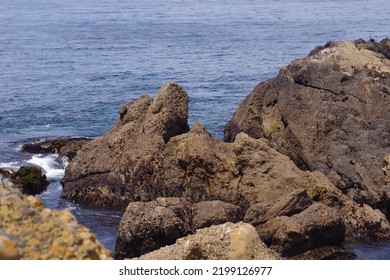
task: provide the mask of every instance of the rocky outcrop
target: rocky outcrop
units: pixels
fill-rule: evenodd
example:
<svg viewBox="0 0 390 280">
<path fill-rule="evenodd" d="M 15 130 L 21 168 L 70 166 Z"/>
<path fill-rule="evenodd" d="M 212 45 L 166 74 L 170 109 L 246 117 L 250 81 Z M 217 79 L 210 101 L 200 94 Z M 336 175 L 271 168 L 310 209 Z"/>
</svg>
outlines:
<svg viewBox="0 0 390 280">
<path fill-rule="evenodd" d="M 196 234 L 187 236 L 177 240 L 175 244 L 160 249 L 144 255 L 138 258 L 144 260 L 275 260 L 280 258 L 278 254 L 268 248 L 259 238 L 253 226 L 245 223 L 228 223 L 198 230 Z"/>
<path fill-rule="evenodd" d="M 96 240 L 95 235 L 91 233 L 88 229 L 78 224 L 75 217 L 67 210 L 58 211 L 45 208 L 41 201 L 35 197 L 22 195 L 20 191 L 8 181 L 5 181 L 0 175 L 0 259 L 99 259 L 111 259 L 111 252 Z"/>
<path fill-rule="evenodd" d="M 316 203 L 300 213 L 290 217 L 284 216 L 276 217 L 257 227 L 260 238 L 272 249 L 278 252 L 285 257 L 289 257 L 297 255 L 319 247 L 331 245 L 338 245 L 344 240 L 345 234 L 345 227 L 343 221 L 338 213 L 338 211 L 321 203 Z"/>
<path fill-rule="evenodd" d="M 83 146 L 72 162 L 68 165 L 62 182 L 63 186 L 63 197 L 95 205 L 123 209 L 132 201 L 150 201 L 160 196 L 156 176 L 160 168 L 159 164 L 162 160 L 162 151 L 166 143 L 171 137 L 188 131 L 188 96 L 177 84 L 171 83 L 161 88 L 154 99 L 147 96 L 141 96 L 137 101 L 127 103 L 120 111 L 120 118 L 115 124 L 111 131 L 105 135 L 97 138 Z"/>
<path fill-rule="evenodd" d="M 136 257 L 155 250 L 167 245 L 171 245 L 179 238 L 194 232 L 192 221 L 192 205 L 180 198 L 160 198 L 151 202 L 134 202 L 129 204 L 121 220 L 118 231 L 115 252 L 115 258 L 119 259 Z"/>
<path fill-rule="evenodd" d="M 312 51 L 307 58 L 295 60 L 281 69 L 277 77 L 260 83 L 246 99 L 241 103 L 233 117 L 225 127 L 225 139 L 232 142 L 241 131 L 255 138 L 265 137 L 270 140 L 270 145 L 289 157 L 303 170 L 317 170 L 323 172 L 344 194 L 359 203 L 370 205 L 387 213 L 389 208 L 389 186 L 382 170 L 384 157 L 389 154 L 390 144 L 390 124 L 389 120 L 390 110 L 390 62 L 389 57 L 390 39 L 385 39 L 380 42 L 358 40 L 354 42 L 347 41 L 331 42 Z"/>
<path fill-rule="evenodd" d="M 21 147 L 21 151 L 29 153 L 36 154 L 54 153 L 62 155 L 67 156 L 70 161 L 75 157 L 77 153 L 82 147 L 84 145 L 93 139 L 82 137 L 63 137 L 58 139 L 50 140 L 38 141 L 30 143 L 24 143 Z"/>
<path fill-rule="evenodd" d="M 43 174 L 41 169 L 35 167 L 27 166 L 22 166 L 15 172 L 10 174 L 9 177 L 13 184 L 21 190 L 23 194 L 34 195 L 38 194 L 44 191 L 49 183 L 46 179 L 46 176 Z"/>
</svg>

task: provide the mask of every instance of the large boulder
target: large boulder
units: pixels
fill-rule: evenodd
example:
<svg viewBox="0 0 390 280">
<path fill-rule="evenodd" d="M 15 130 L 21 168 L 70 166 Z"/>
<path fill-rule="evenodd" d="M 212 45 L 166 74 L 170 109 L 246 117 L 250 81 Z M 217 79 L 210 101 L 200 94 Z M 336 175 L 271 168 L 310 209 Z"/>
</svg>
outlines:
<svg viewBox="0 0 390 280">
<path fill-rule="evenodd" d="M 192 205 L 180 198 L 158 198 L 157 200 L 149 202 L 135 202 L 129 203 L 125 213 L 122 218 L 118 229 L 115 252 L 115 258 L 119 259 L 136 257 L 155 250 L 161 247 L 175 243 L 178 238 L 182 237 L 194 232 L 192 221 Z"/>
<path fill-rule="evenodd" d="M 105 248 L 88 229 L 78 223 L 75 217 L 67 210 L 58 211 L 45 208 L 41 200 L 32 196 L 23 195 L 20 191 L 8 181 L 4 180 L 0 174 L 0 259 L 73 259 L 77 260 L 82 259 L 111 259 L 111 251 Z"/>
<path fill-rule="evenodd" d="M 139 259 L 144 260 L 275 260 L 280 259 L 279 255 L 268 248 L 260 239 L 254 227 L 245 223 L 227 223 L 222 225 L 214 226 L 197 230 L 196 234 L 190 235 L 180 239 L 174 244 L 141 256 Z"/>
<path fill-rule="evenodd" d="M 42 170 L 36 167 L 28 166 L 22 166 L 15 172 L 10 174 L 10 178 L 13 183 L 21 190 L 23 194 L 35 195 L 40 193 L 44 191 L 49 183 L 46 178 L 46 177 L 42 172 Z"/>
<path fill-rule="evenodd" d="M 331 42 L 312 51 L 307 58 L 295 60 L 281 69 L 278 76 L 261 83 L 252 92 L 240 105 L 232 118 L 225 127 L 225 141 L 233 141 L 241 131 L 255 138 L 265 137 L 270 140 L 271 145 L 279 151 L 287 155 L 303 170 L 317 170 L 322 172 L 345 194 L 359 203 L 365 203 L 388 213 L 389 205 L 390 186 L 386 182 L 385 175 L 382 170 L 385 166 L 383 159 L 389 154 L 390 144 L 390 62 L 389 57 L 390 39 L 385 39 L 380 42 L 358 40 L 354 42 L 349 41 Z"/>
<path fill-rule="evenodd" d="M 110 132 L 87 143 L 78 153 L 72 162 L 68 165 L 62 182 L 63 186 L 63 197 L 95 205 L 123 209 L 132 201 L 149 201 L 157 198 L 159 193 L 155 177 L 160 167 L 161 155 L 166 142 L 173 136 L 187 132 L 189 128 L 187 123 L 188 115 L 188 96 L 176 83 L 168 83 L 161 88 L 154 99 L 147 96 L 141 96 L 137 101 L 127 103 L 119 112 L 120 118 L 115 124 Z"/>
</svg>

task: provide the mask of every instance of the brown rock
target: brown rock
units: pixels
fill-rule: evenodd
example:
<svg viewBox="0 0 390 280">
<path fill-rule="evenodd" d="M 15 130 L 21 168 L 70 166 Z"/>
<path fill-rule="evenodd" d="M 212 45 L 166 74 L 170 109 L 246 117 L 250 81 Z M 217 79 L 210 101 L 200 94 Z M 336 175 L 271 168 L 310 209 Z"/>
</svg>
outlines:
<svg viewBox="0 0 390 280">
<path fill-rule="evenodd" d="M 254 204 L 249 207 L 245 214 L 244 222 L 249 223 L 254 226 L 257 226 L 268 221 L 269 220 L 278 216 L 291 216 L 297 214 L 301 212 L 310 206 L 313 202 L 308 196 L 306 189 L 298 189 L 279 198 L 275 200 L 259 203 Z"/>
<path fill-rule="evenodd" d="M 149 202 L 133 202 L 129 204 L 121 220 L 117 236 L 115 252 L 115 257 L 118 259 L 138 257 L 144 254 L 160 248 L 161 247 L 172 244 L 179 238 L 194 232 L 192 224 L 192 205 L 180 198 L 159 198 L 155 201 Z"/>
<path fill-rule="evenodd" d="M 198 229 L 211 226 L 221 224 L 228 222 L 236 223 L 242 220 L 243 216 L 243 212 L 241 208 L 233 204 L 220 201 L 204 201 L 206 202 L 201 202 L 194 205 L 193 216 L 193 223 L 195 228 Z"/>
<path fill-rule="evenodd" d="M 91 233 L 88 229 L 78 224 L 76 218 L 67 210 L 58 211 L 46 209 L 40 199 L 30 196 L 24 196 L 14 185 L 0 177 L 0 258 L 13 259 L 111 259 L 111 252 L 96 240 L 95 235 Z"/>
<path fill-rule="evenodd" d="M 160 168 L 161 154 L 165 144 L 172 136 L 187 132 L 189 128 L 187 123 L 188 113 L 188 96 L 176 83 L 170 83 L 162 87 L 154 99 L 147 96 L 142 96 L 135 102 L 128 102 L 121 111 L 120 118 L 109 133 L 86 144 L 67 168 L 62 183 L 64 187 L 63 197 L 96 205 L 124 209 L 132 201 L 150 201 L 160 196 L 155 177 Z"/>
<path fill-rule="evenodd" d="M 353 260 L 356 258 L 356 254 L 353 253 L 345 250 L 345 249 L 340 246 L 325 246 L 323 247 L 322 247 L 311 250 L 299 255 L 293 257 L 294 260 Z"/>
<path fill-rule="evenodd" d="M 272 249 L 280 253 L 282 256 L 289 257 L 320 247 L 330 245 L 338 245 L 344 240 L 345 232 L 345 227 L 342 220 L 337 211 L 321 203 L 315 203 L 304 211 L 290 217 L 282 216 L 269 220 L 268 222 L 257 227 L 260 238 Z"/>
<path fill-rule="evenodd" d="M 255 138 L 266 137 L 277 150 L 289 156 L 301 169 L 322 171 L 344 193 L 359 203 L 366 203 L 387 213 L 389 204 L 384 205 L 382 193 L 385 182 L 382 163 L 390 148 L 390 97 L 390 62 L 388 54 L 390 39 L 385 39 L 379 43 L 359 41 L 355 42 L 343 41 L 330 43 L 313 51 L 309 57 L 293 61 L 281 69 L 277 77 L 260 83 L 248 97 L 241 103 L 234 116 L 225 127 L 225 139 L 232 142 L 238 133 L 242 131 Z"/>
<path fill-rule="evenodd" d="M 278 254 L 268 248 L 259 238 L 253 226 L 243 223 L 234 224 L 227 223 L 222 225 L 214 226 L 197 230 L 196 234 L 185 237 L 177 240 L 175 244 L 160 249 L 144 255 L 138 258 L 144 260 L 232 260 L 256 260 L 254 259 L 272 260 L 279 259 Z"/>
</svg>

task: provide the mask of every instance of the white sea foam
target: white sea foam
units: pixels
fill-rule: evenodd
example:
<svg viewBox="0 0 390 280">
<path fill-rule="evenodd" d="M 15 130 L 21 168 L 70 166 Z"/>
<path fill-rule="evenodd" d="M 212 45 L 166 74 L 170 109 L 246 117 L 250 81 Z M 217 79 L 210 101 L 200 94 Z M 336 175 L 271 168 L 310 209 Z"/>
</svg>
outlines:
<svg viewBox="0 0 390 280">
<path fill-rule="evenodd" d="M 15 171 L 20 167 L 20 163 L 16 161 L 11 161 L 13 162 L 1 162 L 0 164 L 0 168 L 3 168 L 9 170 Z"/>
<path fill-rule="evenodd" d="M 56 154 L 48 155 L 42 155 L 38 154 L 40 155 L 34 155 L 30 160 L 26 161 L 31 164 L 36 165 L 43 169 L 44 172 L 48 180 L 57 180 L 61 179 L 64 175 L 66 166 L 67 166 L 68 162 L 67 157 Z"/>
</svg>

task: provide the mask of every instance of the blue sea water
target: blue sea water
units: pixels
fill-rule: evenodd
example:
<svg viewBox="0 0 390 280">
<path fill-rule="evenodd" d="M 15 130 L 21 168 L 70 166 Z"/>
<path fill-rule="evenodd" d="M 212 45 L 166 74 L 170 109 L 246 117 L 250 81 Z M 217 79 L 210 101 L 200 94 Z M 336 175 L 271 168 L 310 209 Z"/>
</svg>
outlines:
<svg viewBox="0 0 390 280">
<path fill-rule="evenodd" d="M 380 40 L 390 36 L 390 6 L 387 0 L 362 1 L 358 0 L 341 1 L 337 0 L 320 1 L 308 0 L 207 0 L 168 0 L 164 1 L 150 0 L 0 0 L 0 165 L 15 167 L 31 159 L 31 155 L 21 154 L 17 148 L 25 141 L 63 136 L 99 136 L 108 131 L 118 116 L 117 111 L 124 103 L 146 93 L 153 95 L 167 81 L 177 81 L 190 96 L 190 124 L 199 121 L 216 137 L 221 137 L 224 125 L 234 112 L 239 103 L 259 82 L 276 75 L 281 67 L 290 61 L 307 55 L 310 50 L 331 40 L 370 38 Z M 53 182 L 42 196 L 49 207 L 72 209 L 80 221 L 90 227 L 107 246 L 113 249 L 116 229 L 121 213 L 89 208 L 60 199 L 59 171 L 53 178 Z M 380 245 L 377 250 L 385 250 L 381 257 L 390 259 L 390 249 Z M 63 164 L 62 159 L 47 159 L 53 164 Z M 106 221 L 103 225 L 96 222 L 99 215 L 104 217 L 97 220 Z M 49 166 L 48 170 L 64 168 Z"/>
</svg>

